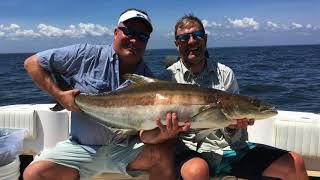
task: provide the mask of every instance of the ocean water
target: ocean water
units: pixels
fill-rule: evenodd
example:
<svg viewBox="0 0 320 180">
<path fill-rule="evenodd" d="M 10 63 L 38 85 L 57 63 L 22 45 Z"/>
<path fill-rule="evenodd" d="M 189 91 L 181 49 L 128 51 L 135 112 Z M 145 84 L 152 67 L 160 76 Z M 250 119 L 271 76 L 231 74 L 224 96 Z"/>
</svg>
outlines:
<svg viewBox="0 0 320 180">
<path fill-rule="evenodd" d="M 208 53 L 218 61 L 232 68 L 236 75 L 240 88 L 241 94 L 253 96 L 271 103 L 279 109 L 283 110 L 313 112 L 320 113 L 320 45 L 305 45 L 303 46 L 280 46 L 258 47 L 210 48 Z M 23 67 L 23 61 L 33 53 L 21 53 L 19 54 L 0 54 L 0 106 L 6 105 L 19 104 L 53 103 L 55 101 L 36 86 L 26 73 Z M 177 55 L 176 49 L 158 49 L 156 50 L 147 50 L 144 58 L 147 63 L 155 74 L 159 74 L 165 67 L 164 61 L 167 56 Z"/>
</svg>

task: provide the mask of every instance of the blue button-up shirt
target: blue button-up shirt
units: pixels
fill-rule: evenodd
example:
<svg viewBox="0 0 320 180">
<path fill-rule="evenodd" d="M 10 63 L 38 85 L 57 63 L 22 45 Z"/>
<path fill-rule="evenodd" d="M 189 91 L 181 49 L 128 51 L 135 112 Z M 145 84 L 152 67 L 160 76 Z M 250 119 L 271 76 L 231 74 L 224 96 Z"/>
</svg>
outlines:
<svg viewBox="0 0 320 180">
<path fill-rule="evenodd" d="M 121 84 L 119 69 L 119 59 L 111 44 L 107 46 L 103 45 L 78 44 L 56 49 L 52 49 L 37 53 L 38 61 L 41 66 L 52 74 L 55 73 L 60 74 L 72 88 L 77 88 L 83 93 L 98 93 L 110 91 L 117 89 Z M 128 138 L 123 135 L 123 131 L 120 129 L 116 129 L 108 127 L 106 125 L 96 121 L 92 118 L 81 113 L 72 113 L 71 130 L 71 135 L 72 139 L 77 141 L 81 144 L 92 145 L 101 145 L 113 143 L 122 144 L 126 144 L 128 139 Z M 153 76 L 150 70 L 142 60 L 141 60 L 136 69 L 135 74 L 138 74 L 146 76 Z"/>
</svg>

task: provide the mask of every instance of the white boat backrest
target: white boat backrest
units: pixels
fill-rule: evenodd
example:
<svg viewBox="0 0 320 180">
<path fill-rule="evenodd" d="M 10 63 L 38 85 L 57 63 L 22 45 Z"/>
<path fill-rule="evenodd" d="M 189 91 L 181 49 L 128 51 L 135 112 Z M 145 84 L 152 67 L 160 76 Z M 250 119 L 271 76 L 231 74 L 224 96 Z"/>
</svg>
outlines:
<svg viewBox="0 0 320 180">
<path fill-rule="evenodd" d="M 11 109 L 0 109 L 0 128 L 4 128 L 17 129 L 17 128 L 21 129 L 25 129 L 27 133 L 26 134 L 25 138 L 30 139 L 36 139 L 37 137 L 37 119 L 35 110 L 31 109 L 15 109 L 17 110 Z"/>
<path fill-rule="evenodd" d="M 49 108 L 53 106 L 53 104 L 24 104 L 18 105 L 4 106 L 0 107 L 0 128 L 12 128 L 19 129 L 21 128 L 27 130 L 27 135 L 24 141 L 24 154 L 28 154 L 33 155 L 37 154 L 42 150 L 54 147 L 57 142 L 67 139 L 69 135 L 70 130 L 70 112 L 65 110 L 57 112 L 52 112 Z"/>
<path fill-rule="evenodd" d="M 297 152 L 303 156 L 308 170 L 320 171 L 320 115 L 318 114 L 305 112 L 283 111 L 279 111 L 279 114 L 273 118 L 268 119 L 260 121 L 256 121 L 254 126 L 248 127 L 249 137 L 249 141 L 267 144 L 272 146 L 290 151 Z"/>
</svg>

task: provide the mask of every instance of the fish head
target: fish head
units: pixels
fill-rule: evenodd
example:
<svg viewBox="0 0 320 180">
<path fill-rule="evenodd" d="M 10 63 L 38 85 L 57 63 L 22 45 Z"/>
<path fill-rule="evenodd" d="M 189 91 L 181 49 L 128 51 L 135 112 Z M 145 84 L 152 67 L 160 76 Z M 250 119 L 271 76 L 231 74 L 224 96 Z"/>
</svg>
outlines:
<svg viewBox="0 0 320 180">
<path fill-rule="evenodd" d="M 223 111 L 226 115 L 232 119 L 243 119 L 243 118 L 259 120 L 262 119 L 266 119 L 274 116 L 277 115 L 277 111 L 274 106 L 268 103 L 253 97 L 243 96 L 235 96 L 235 98 L 234 98 L 226 104 L 223 105 Z"/>
</svg>

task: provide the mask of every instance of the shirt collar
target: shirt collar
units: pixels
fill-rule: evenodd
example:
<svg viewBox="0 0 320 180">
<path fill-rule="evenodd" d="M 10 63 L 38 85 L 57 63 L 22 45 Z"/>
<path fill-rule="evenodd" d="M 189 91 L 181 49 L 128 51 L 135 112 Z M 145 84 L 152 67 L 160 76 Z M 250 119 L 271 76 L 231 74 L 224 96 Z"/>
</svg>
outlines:
<svg viewBox="0 0 320 180">
<path fill-rule="evenodd" d="M 114 48 L 112 47 L 114 47 L 112 42 L 111 46 L 111 50 L 110 54 L 111 52 L 110 56 L 111 54 L 110 58 L 111 56 L 110 62 L 113 62 L 115 60 L 119 60 L 119 58 L 117 54 L 116 55 Z"/>
<path fill-rule="evenodd" d="M 217 62 L 212 59 L 213 58 L 207 58 L 207 66 L 206 66 L 209 72 L 213 72 L 211 71 L 216 72 L 217 72 Z"/>
<path fill-rule="evenodd" d="M 217 70 L 217 64 L 214 60 L 210 58 L 206 58 L 206 64 L 204 68 L 206 68 L 204 69 L 210 72 L 213 72 L 211 71 L 216 72 Z M 179 61 L 180 63 L 180 67 L 176 69 L 181 70 L 183 74 L 186 75 L 186 73 L 188 74 L 192 74 L 190 70 L 186 67 L 182 60 L 182 59 L 181 57 Z"/>
</svg>

